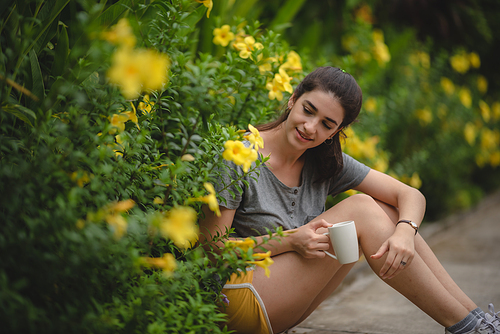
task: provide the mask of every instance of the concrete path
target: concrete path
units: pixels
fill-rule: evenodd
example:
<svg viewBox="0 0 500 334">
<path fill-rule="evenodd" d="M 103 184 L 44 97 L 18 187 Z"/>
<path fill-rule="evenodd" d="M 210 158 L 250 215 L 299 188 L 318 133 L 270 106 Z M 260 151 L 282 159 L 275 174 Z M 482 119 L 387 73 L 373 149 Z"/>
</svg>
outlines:
<svg viewBox="0 0 500 334">
<path fill-rule="evenodd" d="M 299 326 L 289 331 L 289 333 L 343 334 L 347 333 L 382 334 L 443 334 L 445 329 L 377 277 L 370 269 L 365 261 L 360 261 L 355 266 L 343 285 L 333 294 L 307 319 Z M 448 272 L 467 295 L 487 313 L 489 303 L 495 304 L 496 311 L 500 311 L 500 191 L 489 196 L 475 208 L 463 214 L 453 216 L 439 222 L 423 225 L 420 231 Z"/>
</svg>

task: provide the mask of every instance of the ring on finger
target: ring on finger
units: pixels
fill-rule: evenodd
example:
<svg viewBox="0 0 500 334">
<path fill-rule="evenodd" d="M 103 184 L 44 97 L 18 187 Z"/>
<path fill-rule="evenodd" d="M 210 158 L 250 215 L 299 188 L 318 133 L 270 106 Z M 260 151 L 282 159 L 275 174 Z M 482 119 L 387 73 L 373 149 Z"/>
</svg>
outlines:
<svg viewBox="0 0 500 334">
<path fill-rule="evenodd" d="M 405 261 L 401 261 L 400 264 L 404 267 L 407 263 Z"/>
</svg>

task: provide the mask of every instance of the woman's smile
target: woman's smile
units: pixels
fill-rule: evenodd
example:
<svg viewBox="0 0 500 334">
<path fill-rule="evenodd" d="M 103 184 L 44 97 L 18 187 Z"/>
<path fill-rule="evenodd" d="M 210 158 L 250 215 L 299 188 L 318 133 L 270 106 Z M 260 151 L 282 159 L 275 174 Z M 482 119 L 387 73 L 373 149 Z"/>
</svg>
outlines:
<svg viewBox="0 0 500 334">
<path fill-rule="evenodd" d="M 313 140 L 297 128 L 296 129 L 297 138 L 301 141 L 304 142 L 308 142 Z"/>
</svg>

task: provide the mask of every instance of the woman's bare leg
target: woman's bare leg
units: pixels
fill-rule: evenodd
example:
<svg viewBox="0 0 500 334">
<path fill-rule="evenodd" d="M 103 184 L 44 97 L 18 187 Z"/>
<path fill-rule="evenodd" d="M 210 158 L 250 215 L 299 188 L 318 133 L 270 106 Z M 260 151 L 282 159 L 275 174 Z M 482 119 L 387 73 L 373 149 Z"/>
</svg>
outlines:
<svg viewBox="0 0 500 334">
<path fill-rule="evenodd" d="M 274 331 L 278 332 L 291 327 L 304 319 L 338 286 L 350 268 L 340 270 L 343 266 L 336 261 L 328 257 L 315 259 L 306 259 L 294 252 L 290 252 L 273 257 L 275 262 L 271 267 L 271 278 L 266 278 L 261 268 L 257 268 L 254 277 L 254 285 L 264 301 Z M 433 273 L 417 252 L 410 266 L 393 278 L 385 281 L 439 323 L 446 327 L 453 325 L 463 319 L 470 312 L 443 285 Z M 355 220 L 360 244 L 369 264 L 375 273 L 379 272 L 385 261 L 385 256 L 377 260 L 371 259 L 370 255 L 376 253 L 382 243 L 392 235 L 395 229 L 394 224 L 382 208 L 371 197 L 364 195 L 355 195 L 341 202 L 318 217 L 332 223 L 348 220 Z"/>
<path fill-rule="evenodd" d="M 441 283 L 465 308 L 471 311 L 477 308 L 477 306 L 460 288 L 454 281 L 442 265 L 426 242 L 419 233 L 417 234 L 415 240 L 415 248 L 417 252 L 426 264 Z M 399 215 L 397 209 L 385 203 L 378 201 L 375 202 L 384 210 L 394 224 L 396 224 L 399 219 Z"/>
</svg>

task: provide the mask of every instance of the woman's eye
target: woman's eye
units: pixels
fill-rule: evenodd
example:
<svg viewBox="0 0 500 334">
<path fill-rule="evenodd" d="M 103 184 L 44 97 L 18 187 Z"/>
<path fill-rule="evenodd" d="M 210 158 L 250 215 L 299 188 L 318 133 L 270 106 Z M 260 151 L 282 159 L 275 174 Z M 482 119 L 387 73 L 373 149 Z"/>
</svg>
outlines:
<svg viewBox="0 0 500 334">
<path fill-rule="evenodd" d="M 308 109 L 304 107 L 304 109 L 303 107 L 304 113 L 309 114 L 309 115 L 312 114 Z"/>
<path fill-rule="evenodd" d="M 323 122 L 323 126 L 324 125 L 326 129 L 330 130 L 331 128 L 327 123 Z"/>
</svg>

